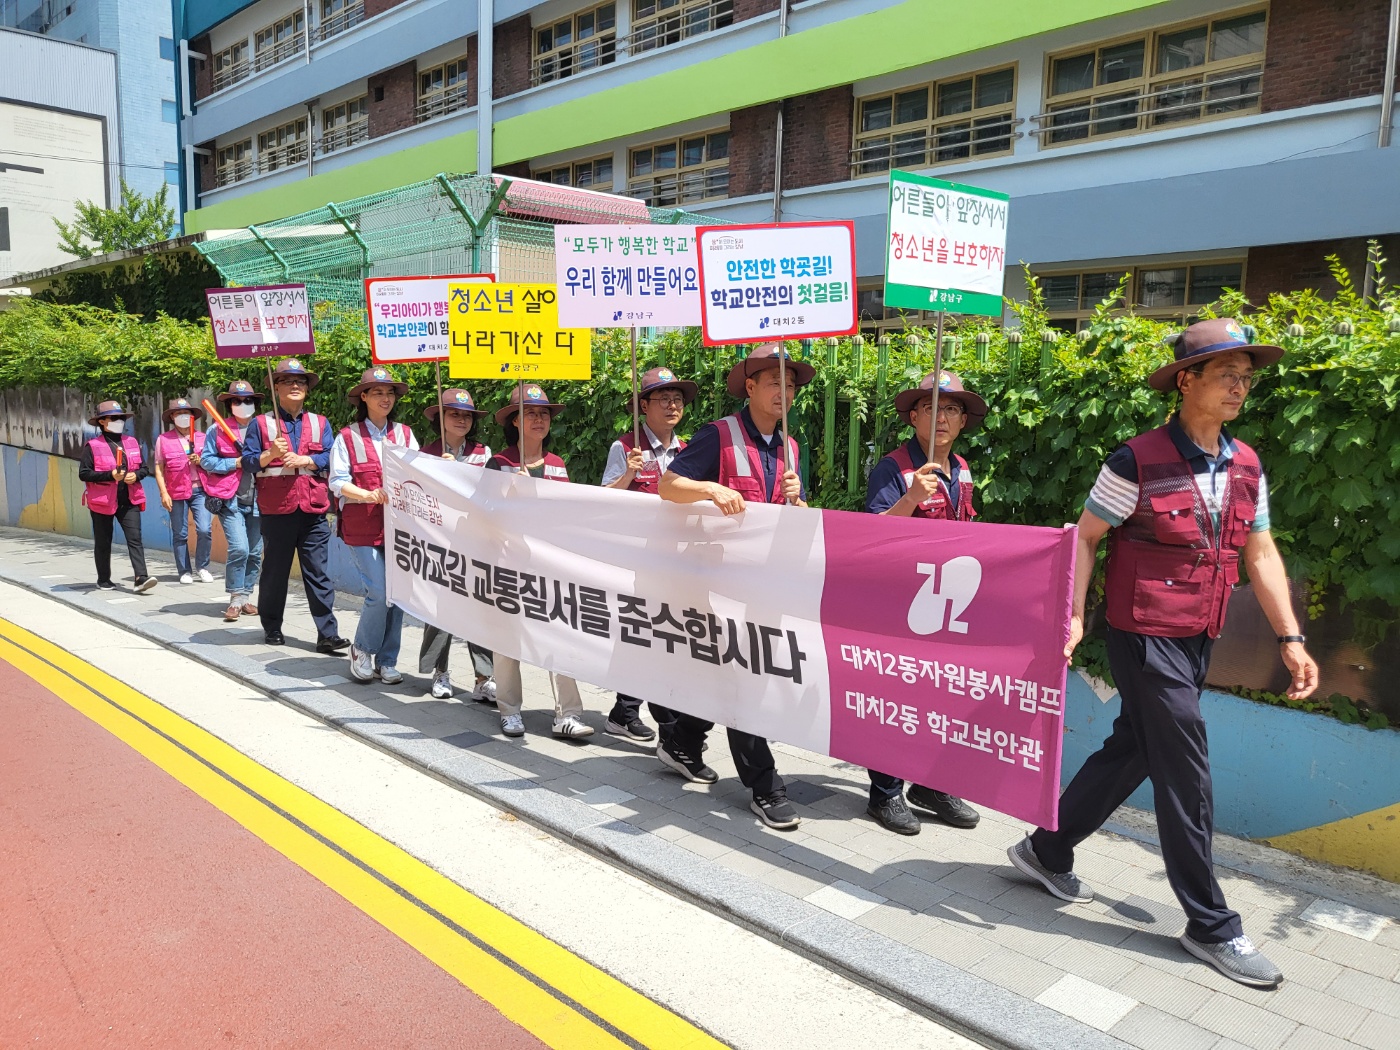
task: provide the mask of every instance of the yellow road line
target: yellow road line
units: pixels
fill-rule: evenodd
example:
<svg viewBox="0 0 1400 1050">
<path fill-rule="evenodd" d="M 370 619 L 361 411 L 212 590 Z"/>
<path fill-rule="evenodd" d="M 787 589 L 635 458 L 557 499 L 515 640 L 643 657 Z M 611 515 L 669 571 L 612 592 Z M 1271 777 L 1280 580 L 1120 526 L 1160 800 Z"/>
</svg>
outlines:
<svg viewBox="0 0 1400 1050">
<path fill-rule="evenodd" d="M 287 781 L 199 727 L 95 667 L 9 621 L 0 618 L 0 656 L 110 732 L 368 914 L 548 1045 L 573 1050 L 643 1047 L 652 1050 L 719 1050 L 724 1044 L 471 893 L 313 795 Z"/>
</svg>

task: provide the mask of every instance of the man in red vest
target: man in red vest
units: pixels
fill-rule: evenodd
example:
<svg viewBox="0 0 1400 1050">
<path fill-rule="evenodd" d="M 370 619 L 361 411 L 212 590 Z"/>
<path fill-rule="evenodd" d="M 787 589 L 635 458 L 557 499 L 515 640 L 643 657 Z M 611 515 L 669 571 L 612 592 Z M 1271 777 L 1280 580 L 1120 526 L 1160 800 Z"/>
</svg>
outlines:
<svg viewBox="0 0 1400 1050">
<path fill-rule="evenodd" d="M 275 410 L 255 417 L 243 436 L 243 468 L 256 474 L 256 494 L 261 519 L 264 553 L 257 606 L 267 645 L 285 645 L 282 628 L 292 557 L 297 556 L 307 599 L 317 630 L 316 651 L 331 655 L 349 646 L 349 640 L 340 636 L 333 610 L 335 594 L 327 569 L 331 530 L 325 515 L 331 506 L 327 475 L 334 434 L 326 417 L 303 410 L 306 397 L 319 378 L 294 358 L 279 362 L 272 374 L 273 392 L 278 402 Z"/>
<path fill-rule="evenodd" d="M 951 372 L 929 373 L 916 387 L 901 392 L 895 398 L 895 410 L 916 433 L 879 461 L 868 477 L 866 511 L 874 514 L 967 522 L 975 518 L 973 477 L 965 459 L 951 450 L 960 434 L 978 429 L 987 414 L 987 404 L 978 394 L 965 390 L 959 376 Z M 885 828 L 906 835 L 918 834 L 921 824 L 905 802 L 903 780 L 872 769 L 869 773 L 871 783 L 867 813 Z M 969 829 L 979 824 L 980 814 L 959 797 L 918 784 L 908 787 L 908 801 L 954 827 Z M 933 406 L 935 382 L 939 393 L 936 425 Z"/>
<path fill-rule="evenodd" d="M 1179 941 L 1187 951 L 1241 984 L 1276 988 L 1283 975 L 1244 935 L 1240 916 L 1227 906 L 1212 866 L 1213 801 L 1205 725 L 1199 705 L 1212 645 L 1221 630 L 1231 589 L 1239 581 L 1242 558 L 1261 607 L 1277 634 L 1281 660 L 1290 672 L 1289 698 L 1305 698 L 1318 687 L 1318 668 L 1306 649 L 1290 599 L 1284 563 L 1271 537 L 1267 483 L 1256 453 L 1223 429 L 1238 416 L 1258 369 L 1276 363 L 1284 354 L 1279 347 L 1251 344 L 1233 318 L 1193 324 L 1175 340 L 1174 360 L 1149 377 L 1153 389 L 1180 394 L 1180 408 L 1165 426 L 1136 437 L 1110 456 L 1088 498 L 1080 521 L 1068 658 L 1082 637 L 1085 605 L 1100 541 L 1109 534 L 1105 598 L 1109 662 L 1121 699 L 1121 711 L 1101 749 L 1087 760 L 1060 798 L 1058 831 L 1038 830 L 1007 851 L 1013 864 L 1063 901 L 1090 902 L 1094 892 L 1073 873 L 1074 848 L 1102 825 L 1147 777 L 1152 780 L 1158 829 L 1167 877 L 1189 920 Z"/>
<path fill-rule="evenodd" d="M 799 387 L 811 381 L 815 370 L 804 362 L 792 360 L 779 342 L 761 345 L 732 367 L 727 380 L 728 393 L 737 398 L 747 398 L 747 405 L 734 414 L 704 425 L 670 464 L 659 485 L 661 498 L 681 504 L 711 501 L 726 515 L 742 514 L 747 501 L 805 506 L 805 494 L 798 471 L 797 443 L 789 437 L 785 458 L 780 428 L 784 405 L 790 406 Z M 734 729 L 728 729 L 730 748 L 742 783 L 754 793 L 750 809 L 768 826 L 785 831 L 800 824 L 766 739 Z M 719 775 L 701 760 L 705 737 L 713 723 L 679 712 L 668 739 L 659 744 L 656 757 L 694 783 L 715 783 Z M 779 355 L 786 361 L 786 391 L 779 380 Z"/>
<path fill-rule="evenodd" d="M 657 495 L 661 478 L 675 457 L 687 444 L 676 433 L 686 407 L 697 397 L 698 387 L 694 382 L 682 380 L 664 366 L 648 370 L 640 379 L 636 405 L 643 420 L 638 432 L 642 443 L 637 443 L 631 430 L 624 432 L 611 446 L 601 482 L 603 486 Z M 641 741 L 651 741 L 657 734 L 640 719 L 641 699 L 619 693 L 605 724 L 605 733 Z M 652 703 L 651 709 L 664 739 L 676 715 L 668 709 Z"/>
</svg>

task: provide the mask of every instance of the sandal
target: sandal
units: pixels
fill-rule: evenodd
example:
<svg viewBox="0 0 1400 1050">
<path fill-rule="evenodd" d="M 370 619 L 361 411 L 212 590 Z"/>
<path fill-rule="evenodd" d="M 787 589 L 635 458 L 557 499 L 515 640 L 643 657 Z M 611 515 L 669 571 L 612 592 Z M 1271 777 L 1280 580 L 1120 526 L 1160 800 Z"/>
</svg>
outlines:
<svg viewBox="0 0 1400 1050">
<path fill-rule="evenodd" d="M 240 616 L 241 610 L 238 605 L 229 605 L 226 609 L 223 618 L 224 622 L 234 622 L 238 620 Z"/>
</svg>

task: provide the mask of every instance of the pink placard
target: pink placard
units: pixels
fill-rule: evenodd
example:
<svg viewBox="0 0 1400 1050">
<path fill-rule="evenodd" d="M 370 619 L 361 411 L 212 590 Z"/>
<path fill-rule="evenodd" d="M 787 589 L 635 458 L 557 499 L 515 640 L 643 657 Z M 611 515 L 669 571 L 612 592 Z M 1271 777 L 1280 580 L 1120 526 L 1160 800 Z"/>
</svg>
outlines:
<svg viewBox="0 0 1400 1050">
<path fill-rule="evenodd" d="M 1056 827 L 1067 662 L 1063 655 L 1070 615 L 1076 530 L 890 518 L 874 531 L 867 515 L 824 510 L 826 565 L 821 614 L 830 679 L 831 756 L 957 795 L 1052 829 Z"/>
<path fill-rule="evenodd" d="M 206 295 L 217 359 L 304 356 L 313 354 L 315 350 L 308 295 L 304 284 L 208 289 Z"/>
</svg>

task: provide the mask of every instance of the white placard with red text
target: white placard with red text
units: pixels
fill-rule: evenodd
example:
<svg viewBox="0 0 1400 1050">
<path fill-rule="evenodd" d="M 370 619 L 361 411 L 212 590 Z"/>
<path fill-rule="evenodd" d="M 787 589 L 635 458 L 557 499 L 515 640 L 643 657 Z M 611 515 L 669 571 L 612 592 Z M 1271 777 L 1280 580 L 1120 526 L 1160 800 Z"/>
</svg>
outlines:
<svg viewBox="0 0 1400 1050">
<path fill-rule="evenodd" d="M 701 323 L 695 227 L 663 225 L 560 225 L 555 226 L 555 257 L 559 323 L 562 328 L 621 328 L 697 326 Z"/>
<path fill-rule="evenodd" d="M 449 286 L 453 283 L 478 283 L 495 281 L 489 273 L 451 276 L 424 276 L 369 278 L 365 282 L 372 361 L 377 364 L 397 364 L 448 360 L 450 343 L 449 320 Z"/>
</svg>

